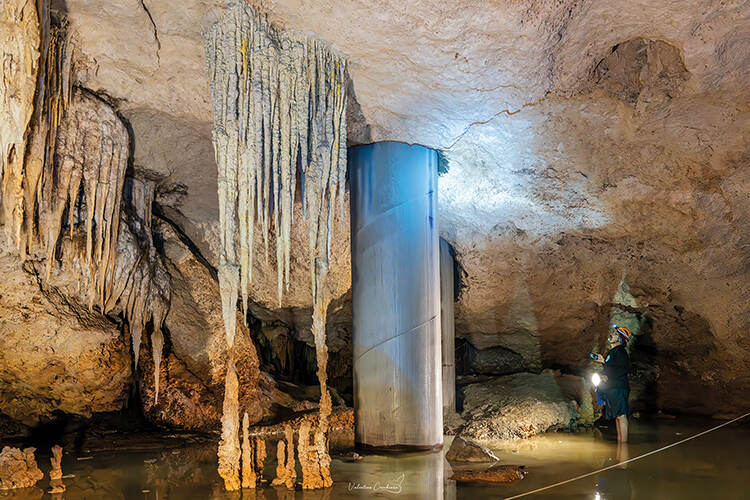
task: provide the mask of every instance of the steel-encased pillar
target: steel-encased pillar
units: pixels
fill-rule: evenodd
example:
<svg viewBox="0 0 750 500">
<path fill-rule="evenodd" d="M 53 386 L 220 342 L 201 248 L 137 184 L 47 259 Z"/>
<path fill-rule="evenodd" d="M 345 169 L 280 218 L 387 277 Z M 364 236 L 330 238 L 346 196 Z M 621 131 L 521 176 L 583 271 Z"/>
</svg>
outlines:
<svg viewBox="0 0 750 500">
<path fill-rule="evenodd" d="M 443 425 L 439 250 L 437 208 L 437 152 L 425 147 L 394 142 L 382 142 L 369 145 L 352 147 L 348 149 L 351 197 L 353 326 L 353 357 L 355 420 L 355 438 L 358 444 L 378 448 L 401 448 L 424 449 L 441 447 L 443 440 Z"/>
</svg>

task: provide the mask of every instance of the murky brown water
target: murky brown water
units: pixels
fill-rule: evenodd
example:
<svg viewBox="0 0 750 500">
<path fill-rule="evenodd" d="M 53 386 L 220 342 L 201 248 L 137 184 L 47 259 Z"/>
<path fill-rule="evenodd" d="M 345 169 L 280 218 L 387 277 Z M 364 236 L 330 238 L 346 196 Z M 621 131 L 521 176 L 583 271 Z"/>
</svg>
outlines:
<svg viewBox="0 0 750 500">
<path fill-rule="evenodd" d="M 560 433 L 549 434 L 508 447 L 496 447 L 496 453 L 504 464 L 525 464 L 530 472 L 524 480 L 505 486 L 479 486 L 457 485 L 449 479 L 452 471 L 441 453 L 404 454 L 395 456 L 369 455 L 358 463 L 341 454 L 332 461 L 335 486 L 329 490 L 312 492 L 291 492 L 264 487 L 255 492 L 229 493 L 223 491 L 216 470 L 215 443 L 193 436 L 124 436 L 112 434 L 83 447 L 79 453 L 65 453 L 63 463 L 67 493 L 55 496 L 45 494 L 46 478 L 38 488 L 0 494 L 0 499 L 64 498 L 69 500 L 90 499 L 284 499 L 338 499 L 356 497 L 411 499 L 462 499 L 505 498 L 617 463 L 618 459 L 632 458 L 710 428 L 720 422 L 704 419 L 682 419 L 675 421 L 632 422 L 631 443 L 623 450 L 595 429 L 575 434 Z M 525 498 L 585 499 L 750 499 L 750 418 L 673 448 L 615 469 Z M 272 478 L 275 465 L 268 461 L 265 477 Z M 48 471 L 48 458 L 38 457 L 42 470 Z"/>
</svg>

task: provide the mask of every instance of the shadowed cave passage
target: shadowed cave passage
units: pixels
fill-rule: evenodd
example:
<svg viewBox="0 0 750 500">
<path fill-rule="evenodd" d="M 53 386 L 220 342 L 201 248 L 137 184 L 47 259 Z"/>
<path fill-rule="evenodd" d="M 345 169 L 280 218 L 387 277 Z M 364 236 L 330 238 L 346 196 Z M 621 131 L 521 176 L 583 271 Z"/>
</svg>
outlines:
<svg viewBox="0 0 750 500">
<path fill-rule="evenodd" d="M 750 398 L 750 256 L 750 114 L 748 5 L 736 1 L 677 6 L 662 2 L 383 2 L 230 2 L 5 0 L 0 15 L 0 319 L 0 489 L 20 499 L 62 494 L 67 498 L 273 498 L 401 495 L 405 498 L 513 497 L 578 476 L 595 473 L 533 494 L 558 498 L 707 498 L 719 491 L 741 498 Z M 591 358 L 622 359 L 627 352 L 627 375 Z M 716 430 L 642 458 L 711 428 Z"/>
</svg>

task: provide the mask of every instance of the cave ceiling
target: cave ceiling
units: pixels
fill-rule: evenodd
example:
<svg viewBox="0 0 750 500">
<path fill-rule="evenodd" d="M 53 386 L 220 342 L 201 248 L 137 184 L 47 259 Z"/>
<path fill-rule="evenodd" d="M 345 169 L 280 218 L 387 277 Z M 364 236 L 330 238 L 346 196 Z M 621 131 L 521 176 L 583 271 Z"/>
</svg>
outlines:
<svg viewBox="0 0 750 500">
<path fill-rule="evenodd" d="M 463 293 L 457 306 L 457 334 L 472 336 L 529 329 L 555 340 L 561 321 L 577 332 L 591 326 L 591 308 L 609 304 L 624 276 L 642 305 L 678 301 L 708 321 L 714 334 L 724 339 L 733 358 L 749 346 L 731 333 L 750 324 L 744 304 L 750 296 L 748 133 L 750 129 L 750 5 L 739 1 L 502 1 L 269 0 L 256 3 L 276 24 L 323 38 L 350 61 L 350 125 L 349 144 L 388 140 L 416 143 L 444 150 L 450 169 L 439 178 L 440 233 L 456 247 L 463 269 Z M 135 168 L 159 180 L 159 203 L 212 262 L 217 262 L 218 226 L 215 161 L 210 137 L 211 117 L 201 29 L 219 16 L 226 2 L 185 0 L 57 0 L 53 8 L 66 13 L 77 35 L 81 61 L 78 82 L 112 101 L 133 130 Z M 337 298 L 348 290 L 349 270 L 333 280 Z M 348 261 L 348 235 L 333 252 Z M 291 305 L 306 305 L 304 296 Z"/>
</svg>

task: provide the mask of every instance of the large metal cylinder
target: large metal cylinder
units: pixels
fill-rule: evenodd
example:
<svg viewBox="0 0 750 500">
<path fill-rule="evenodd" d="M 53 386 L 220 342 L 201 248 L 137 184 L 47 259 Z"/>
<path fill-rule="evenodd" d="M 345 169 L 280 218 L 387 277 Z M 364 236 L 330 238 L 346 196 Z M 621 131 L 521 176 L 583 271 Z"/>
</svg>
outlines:
<svg viewBox="0 0 750 500">
<path fill-rule="evenodd" d="M 456 411 L 455 398 L 455 384 L 456 380 L 455 363 L 455 334 L 454 301 L 455 296 L 454 285 L 454 251 L 448 242 L 440 238 L 440 271 L 441 305 L 442 369 L 443 401 L 443 411 L 444 417 Z"/>
<path fill-rule="evenodd" d="M 382 142 L 348 149 L 351 194 L 354 401 L 356 422 L 355 439 L 359 444 L 375 448 L 406 449 L 440 448 L 443 442 L 439 257 L 437 208 L 437 152 L 421 146 L 392 142 Z"/>
</svg>

